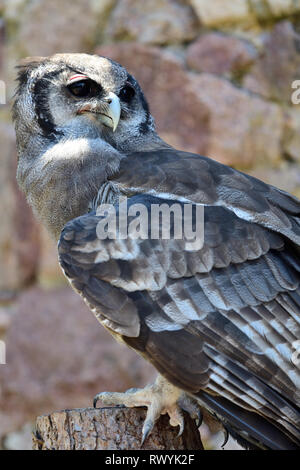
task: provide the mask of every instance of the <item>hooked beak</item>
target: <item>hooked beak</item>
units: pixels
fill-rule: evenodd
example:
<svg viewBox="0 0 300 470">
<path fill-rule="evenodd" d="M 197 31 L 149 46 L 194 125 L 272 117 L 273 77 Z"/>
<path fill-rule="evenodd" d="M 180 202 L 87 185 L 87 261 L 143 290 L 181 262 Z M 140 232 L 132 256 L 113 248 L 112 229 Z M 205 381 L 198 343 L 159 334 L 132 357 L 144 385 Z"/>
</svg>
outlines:
<svg viewBox="0 0 300 470">
<path fill-rule="evenodd" d="M 98 119 L 105 125 L 111 128 L 114 133 L 119 123 L 121 111 L 120 101 L 117 95 L 112 92 L 110 92 L 104 100 L 106 104 L 105 109 L 103 109 L 103 112 L 99 112 Z"/>
<path fill-rule="evenodd" d="M 112 128 L 114 133 L 119 123 L 121 111 L 120 101 L 117 95 L 110 91 L 109 93 L 101 102 L 100 106 L 87 105 L 82 108 L 78 111 L 80 115 L 87 112 L 92 113 L 97 116 L 97 119 L 106 126 Z"/>
</svg>

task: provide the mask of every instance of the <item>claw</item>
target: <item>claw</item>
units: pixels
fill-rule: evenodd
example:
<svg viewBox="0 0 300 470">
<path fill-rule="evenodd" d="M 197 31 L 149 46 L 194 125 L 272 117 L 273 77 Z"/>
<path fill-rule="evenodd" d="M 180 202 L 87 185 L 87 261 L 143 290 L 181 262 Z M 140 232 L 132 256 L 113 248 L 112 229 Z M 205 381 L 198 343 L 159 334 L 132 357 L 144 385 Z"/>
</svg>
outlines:
<svg viewBox="0 0 300 470">
<path fill-rule="evenodd" d="M 153 421 L 152 421 L 148 420 L 150 421 L 145 421 L 143 426 L 142 433 L 141 446 L 142 446 L 147 438 L 150 434 L 152 430 L 154 425 Z"/>
<path fill-rule="evenodd" d="M 96 395 L 93 400 L 93 407 L 96 408 L 97 408 L 98 396 Z"/>
<path fill-rule="evenodd" d="M 128 390 L 124 393 L 110 392 L 103 392 L 98 394 L 94 397 L 93 404 L 94 408 L 97 408 L 97 403 L 100 399 L 106 405 L 134 407 L 147 406 L 147 411 L 146 418 L 143 426 L 142 433 L 141 446 L 142 446 L 152 430 L 156 421 L 161 414 L 168 414 L 170 418 L 170 426 L 179 426 L 178 438 L 184 432 L 184 418 L 181 410 L 184 409 L 195 419 L 199 415 L 198 407 L 196 403 L 182 391 L 168 382 L 167 380 L 160 376 L 158 376 L 154 384 L 146 386 L 143 390 L 134 388 Z"/>
<path fill-rule="evenodd" d="M 227 429 L 225 427 L 224 430 L 224 441 L 222 445 L 221 446 L 224 451 L 224 447 L 227 443 L 229 438 L 229 433 Z"/>
<path fill-rule="evenodd" d="M 199 409 L 197 414 L 197 418 L 195 419 L 196 425 L 198 428 L 202 425 L 203 419 L 203 415 L 201 411 L 201 409 Z"/>
<path fill-rule="evenodd" d="M 197 427 L 200 427 L 203 421 L 203 414 L 199 405 L 195 400 L 188 396 L 188 395 L 184 394 L 181 398 L 179 402 L 181 409 L 185 410 L 195 422 Z"/>
<path fill-rule="evenodd" d="M 116 394 L 109 392 L 101 392 L 94 397 L 93 402 L 93 407 L 95 408 L 97 407 L 97 403 L 100 399 L 104 404 L 110 405 L 114 405 L 117 407 L 124 407 L 126 406 L 121 403 L 120 404 L 117 397 L 121 394 L 115 393 Z M 138 390 L 136 389 L 131 389 L 134 390 Z M 127 393 L 128 393 L 128 391 L 124 392 Z M 115 396 L 116 398 L 113 397 Z"/>
<path fill-rule="evenodd" d="M 184 430 L 184 423 L 180 423 L 179 426 L 179 431 L 177 435 L 177 438 L 181 436 Z"/>
</svg>

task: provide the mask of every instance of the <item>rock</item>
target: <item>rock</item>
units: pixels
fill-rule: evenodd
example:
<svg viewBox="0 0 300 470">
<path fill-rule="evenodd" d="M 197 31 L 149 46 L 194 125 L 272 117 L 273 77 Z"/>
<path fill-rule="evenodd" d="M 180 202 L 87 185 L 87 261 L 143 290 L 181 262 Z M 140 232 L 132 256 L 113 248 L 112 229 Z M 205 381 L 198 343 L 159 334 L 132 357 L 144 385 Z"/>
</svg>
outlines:
<svg viewBox="0 0 300 470">
<path fill-rule="evenodd" d="M 256 49 L 248 42 L 237 37 L 223 34 L 216 32 L 210 32 L 202 35 L 193 43 L 187 48 L 186 55 L 187 66 L 198 72 L 203 72 L 214 73 L 220 75 L 237 75 L 244 71 L 253 63 L 257 56 Z"/>
<path fill-rule="evenodd" d="M 52 287 L 57 286 L 61 284 L 67 284 L 68 282 L 61 269 L 58 260 L 58 256 L 57 241 L 53 239 L 42 225 L 39 225 L 40 233 L 40 252 L 39 263 L 37 271 L 37 281 L 39 285 L 46 287 Z"/>
<path fill-rule="evenodd" d="M 9 309 L 1 307 L 0 308 L 0 338 L 1 340 L 4 336 L 4 334 L 7 330 L 10 325 L 11 321 L 11 316 L 7 310 Z"/>
<path fill-rule="evenodd" d="M 211 74 L 196 74 L 187 72 L 180 61 L 173 56 L 155 48 L 132 44 L 105 46 L 97 49 L 97 53 L 109 56 L 121 63 L 138 79 L 150 104 L 151 111 L 155 118 L 159 134 L 171 144 L 180 149 L 205 154 L 222 162 L 244 168 L 252 166 L 257 162 L 276 163 L 280 157 L 280 142 L 282 135 L 283 118 L 281 108 L 273 103 L 269 103 L 236 87 L 226 80 Z"/>
<path fill-rule="evenodd" d="M 194 102 L 194 93 L 190 91 L 189 75 L 183 68 L 181 60 L 176 58 L 173 54 L 163 51 L 158 48 L 131 43 L 107 46 L 102 46 L 95 51 L 101 55 L 107 56 L 121 63 L 137 78 L 143 89 L 150 105 L 150 109 L 156 121 L 158 132 L 169 143 L 180 149 L 191 151 L 205 152 L 208 133 L 208 115 L 205 109 L 198 107 Z"/>
<path fill-rule="evenodd" d="M 285 122 L 283 144 L 283 151 L 288 158 L 290 158 L 299 163 L 300 161 L 300 105 L 294 105 L 293 108 L 287 109 L 285 112 Z"/>
<path fill-rule="evenodd" d="M 4 49 L 5 35 L 4 26 L 4 22 L 2 18 L 0 18 L 0 63 L 1 79 L 2 77 L 3 61 Z M 0 102 L 1 104 L 2 102 L 2 101 Z"/>
<path fill-rule="evenodd" d="M 3 439 L 4 449 L 7 450 L 32 450 L 32 433 L 34 430 L 34 423 L 26 423 L 21 429 L 11 433 Z"/>
<path fill-rule="evenodd" d="M 281 17 L 295 14 L 300 11 L 300 2 L 292 0 L 250 0 L 250 6 L 251 8 L 259 19 L 264 20 L 272 18 L 277 18 Z"/>
<path fill-rule="evenodd" d="M 178 0 L 148 0 L 146 3 L 139 0 L 120 0 L 113 11 L 108 26 L 105 37 L 106 41 L 120 40 L 131 41 L 138 41 L 139 43 L 158 44 L 164 44 L 184 42 L 195 38 L 197 34 L 197 19 L 191 8 L 185 2 Z"/>
<path fill-rule="evenodd" d="M 19 0 L 15 1 L 5 0 L 0 0 L 0 8 L 1 14 L 5 19 L 15 23 L 19 21 L 24 10 L 26 3 L 28 3 L 28 0 Z"/>
<path fill-rule="evenodd" d="M 300 2 L 292 0 L 237 0 L 233 1 L 227 0 L 216 0 L 212 1 L 202 0 L 189 0 L 189 3 L 192 5 L 202 24 L 209 27 L 221 27 L 230 25 L 242 26 L 256 25 L 256 22 L 261 20 L 266 21 L 297 14 L 300 10 Z"/>
<path fill-rule="evenodd" d="M 0 437 L 18 429 L 26 423 L 35 421 L 37 415 L 60 409 L 91 406 L 93 397 L 98 392 L 107 390 L 122 391 L 134 386 L 142 386 L 153 379 L 155 375 L 154 369 L 129 348 L 118 344 L 98 322 L 79 296 L 68 287 L 57 289 L 44 290 L 40 288 L 33 288 L 21 294 L 15 304 L 10 326 L 6 334 L 7 365 L 0 365 Z"/>
<path fill-rule="evenodd" d="M 5 27 L 4 22 L 2 18 L 0 18 L 0 107 L 1 107 L 7 103 L 7 92 L 6 88 L 5 71 L 4 61 L 5 55 Z"/>
<path fill-rule="evenodd" d="M 194 94 L 194 106 L 207 110 L 209 117 L 209 133 L 206 151 L 207 155 L 224 163 L 241 168 L 247 168 L 260 163 L 269 163 L 275 164 L 279 162 L 281 151 L 281 143 L 283 120 L 283 114 L 281 109 L 278 105 L 266 102 L 234 86 L 230 82 L 212 75 L 204 73 L 200 75 L 193 75 L 190 80 Z"/>
<path fill-rule="evenodd" d="M 49 55 L 60 52 L 88 52 L 92 45 L 103 29 L 109 12 L 115 2 L 114 0 L 103 0 L 96 2 L 93 0 L 88 0 L 84 2 L 80 0 L 73 0 L 71 5 L 69 2 L 62 2 L 58 0 L 41 0 L 37 2 L 27 2 L 23 8 L 23 12 L 21 17 L 17 14 L 15 21 L 20 23 L 15 40 L 16 46 L 23 56 L 30 55 Z M 10 21 L 13 20 L 12 14 L 10 14 Z"/>
<path fill-rule="evenodd" d="M 300 74 L 300 35 L 294 29 L 292 25 L 289 21 L 282 21 L 274 26 L 271 32 L 265 36 L 263 52 L 243 82 L 243 86 L 248 89 L 267 98 L 291 104 L 291 95 L 293 91 L 291 87 L 293 81 L 299 78 Z"/>
<path fill-rule="evenodd" d="M 17 295 L 17 291 L 13 290 L 0 290 L 0 304 L 3 305 L 8 305 L 10 304 L 16 299 Z"/>
<path fill-rule="evenodd" d="M 299 197 L 300 191 L 300 170 L 299 165 L 295 164 L 288 164 L 287 162 L 283 162 L 279 168 L 274 168 L 258 167 L 251 171 L 250 174 L 260 179 L 268 184 L 270 184 L 278 188 L 293 194 Z"/>
<path fill-rule="evenodd" d="M 1 213 L 0 236 L 0 291 L 13 291 L 31 282 L 34 278 L 37 270 L 39 250 L 38 233 L 38 228 L 31 211 L 24 197 L 18 189 L 15 177 L 16 165 L 16 159 L 15 140 L 13 127 L 9 124 L 0 123 L 0 130 L 1 149 L 0 170 L 0 197 L 2 209 Z"/>
<path fill-rule="evenodd" d="M 216 0 L 212 1 L 202 0 L 189 0 L 189 1 L 202 24 L 209 27 L 214 27 L 222 25 L 231 24 L 251 23 L 254 21 L 254 17 L 250 8 L 248 0 L 237 0 L 233 1 L 229 0 Z"/>
</svg>

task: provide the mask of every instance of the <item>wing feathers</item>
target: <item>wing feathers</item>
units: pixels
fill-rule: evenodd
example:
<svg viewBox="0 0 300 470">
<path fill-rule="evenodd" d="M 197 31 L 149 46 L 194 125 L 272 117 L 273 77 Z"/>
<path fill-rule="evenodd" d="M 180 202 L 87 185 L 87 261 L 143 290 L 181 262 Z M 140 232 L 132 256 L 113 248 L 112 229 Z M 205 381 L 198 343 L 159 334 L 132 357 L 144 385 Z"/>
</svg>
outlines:
<svg viewBox="0 0 300 470">
<path fill-rule="evenodd" d="M 283 442 L 272 426 L 258 420 L 257 429 L 253 430 L 251 413 L 238 416 L 234 404 L 259 414 L 277 426 L 280 431 L 296 442 L 300 443 L 299 391 L 300 385 L 299 366 L 293 362 L 294 344 L 300 337 L 300 205 L 297 199 L 262 182 L 205 158 L 169 150 L 130 155 L 130 164 L 135 168 L 135 172 L 128 171 L 128 161 L 122 160 L 119 174 L 111 179 L 120 192 L 130 195 L 129 204 L 142 203 L 149 211 L 152 204 L 183 204 L 187 201 L 204 204 L 204 245 L 196 252 L 185 251 L 184 240 L 118 239 L 99 240 L 95 229 L 101 217 L 91 213 L 69 222 L 62 233 L 59 248 L 60 261 L 65 273 L 105 326 L 122 335 L 124 341 L 147 357 L 163 375 L 176 385 L 200 396 L 207 405 L 236 432 L 241 429 L 241 435 L 249 442 L 261 438 L 266 446 L 281 447 Z M 210 397 L 200 390 L 227 398 Z M 276 437 L 276 443 L 271 443 L 272 431 Z"/>
</svg>

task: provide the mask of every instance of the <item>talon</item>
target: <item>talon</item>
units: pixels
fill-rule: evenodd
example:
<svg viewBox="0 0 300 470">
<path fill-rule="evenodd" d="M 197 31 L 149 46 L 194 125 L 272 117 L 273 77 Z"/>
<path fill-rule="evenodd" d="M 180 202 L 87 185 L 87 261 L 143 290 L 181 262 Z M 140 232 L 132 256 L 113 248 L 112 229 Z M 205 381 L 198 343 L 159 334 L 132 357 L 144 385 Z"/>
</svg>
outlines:
<svg viewBox="0 0 300 470">
<path fill-rule="evenodd" d="M 222 445 L 221 446 L 224 451 L 224 447 L 227 443 L 229 438 L 229 433 L 227 429 L 225 427 L 224 430 L 224 441 Z"/>
<path fill-rule="evenodd" d="M 184 423 L 180 423 L 179 426 L 179 431 L 177 435 L 177 438 L 181 436 L 184 430 Z"/>
<path fill-rule="evenodd" d="M 202 425 L 203 421 L 203 414 L 199 408 L 197 415 L 198 415 L 196 419 L 195 418 L 196 425 L 198 428 Z"/>
<path fill-rule="evenodd" d="M 153 428 L 154 424 L 152 421 L 145 421 L 145 422 L 143 426 L 142 434 L 141 445 L 142 446 L 147 438 L 150 434 Z"/>
<path fill-rule="evenodd" d="M 104 397 L 107 392 L 102 392 L 100 393 L 99 393 L 94 397 L 93 402 L 93 407 L 96 408 L 97 408 L 97 404 L 99 400 L 103 401 Z"/>
<path fill-rule="evenodd" d="M 145 421 L 143 426 L 142 433 L 141 446 L 142 446 L 152 430 L 156 421 L 161 414 L 168 414 L 170 418 L 170 426 L 179 426 L 178 438 L 184 432 L 184 420 L 181 409 L 186 409 L 192 416 L 197 417 L 198 411 L 197 407 L 186 394 L 159 375 L 154 384 L 146 386 L 144 389 L 131 388 L 124 393 L 112 392 L 101 392 L 94 397 L 93 404 L 94 408 L 97 408 L 97 404 L 99 400 L 106 405 L 133 407 L 147 407 L 147 412 Z M 182 406 L 186 404 L 188 406 Z"/>
<path fill-rule="evenodd" d="M 98 396 L 96 395 L 93 400 L 93 407 L 96 408 L 97 408 Z"/>
</svg>

